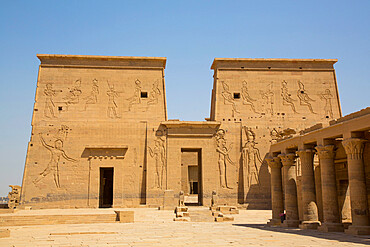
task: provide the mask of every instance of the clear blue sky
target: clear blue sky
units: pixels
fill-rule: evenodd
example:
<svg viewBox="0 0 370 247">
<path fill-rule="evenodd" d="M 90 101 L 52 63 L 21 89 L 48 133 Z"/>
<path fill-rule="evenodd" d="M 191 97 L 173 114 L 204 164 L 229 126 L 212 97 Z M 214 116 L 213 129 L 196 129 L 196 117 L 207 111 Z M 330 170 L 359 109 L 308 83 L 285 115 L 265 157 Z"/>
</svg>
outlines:
<svg viewBox="0 0 370 247">
<path fill-rule="evenodd" d="M 177 1 L 81 1 L 10 1 L 2 0 L 0 6 L 0 65 L 1 79 L 0 102 L 0 125 L 1 129 L 0 150 L 1 159 L 0 168 L 0 196 L 7 196 L 9 184 L 21 184 L 27 145 L 30 137 L 32 113 L 39 61 L 36 57 L 36 53 L 96 55 L 139 56 L 156 56 L 167 57 L 166 82 L 168 109 L 169 118 L 178 118 L 184 120 L 202 120 L 209 115 L 212 84 L 212 72 L 209 67 L 215 57 L 248 58 L 339 58 L 336 68 L 340 97 L 344 115 L 369 106 L 370 28 L 370 1 L 245 1 L 203 1 L 199 0 Z"/>
</svg>

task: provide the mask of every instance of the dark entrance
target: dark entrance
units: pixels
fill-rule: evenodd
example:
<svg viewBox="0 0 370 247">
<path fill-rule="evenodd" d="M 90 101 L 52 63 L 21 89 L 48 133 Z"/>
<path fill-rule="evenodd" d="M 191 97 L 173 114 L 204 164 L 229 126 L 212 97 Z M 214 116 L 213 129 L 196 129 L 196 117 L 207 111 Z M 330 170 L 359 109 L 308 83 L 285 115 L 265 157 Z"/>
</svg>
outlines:
<svg viewBox="0 0 370 247">
<path fill-rule="evenodd" d="M 99 203 L 99 207 L 102 208 L 108 208 L 112 207 L 113 203 L 113 182 L 114 168 L 100 168 L 100 182 Z"/>
<path fill-rule="evenodd" d="M 202 197 L 202 162 L 201 149 L 183 148 L 181 150 L 181 189 L 184 193 L 185 197 L 185 204 L 189 206 L 201 205 L 203 204 Z"/>
</svg>

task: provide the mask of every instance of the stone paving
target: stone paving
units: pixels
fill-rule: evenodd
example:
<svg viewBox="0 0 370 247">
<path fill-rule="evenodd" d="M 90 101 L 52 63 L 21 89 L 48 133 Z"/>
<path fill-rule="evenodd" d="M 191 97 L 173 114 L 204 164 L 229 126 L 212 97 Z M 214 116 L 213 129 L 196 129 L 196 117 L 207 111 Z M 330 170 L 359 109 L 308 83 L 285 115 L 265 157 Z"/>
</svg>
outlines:
<svg viewBox="0 0 370 247">
<path fill-rule="evenodd" d="M 161 211 L 149 208 L 133 209 L 135 213 L 135 223 L 109 223 L 87 224 L 31 226 L 19 227 L 6 227 L 11 230 L 11 237 L 0 239 L 0 246 L 365 246 L 370 245 L 370 236 L 353 236 L 342 233 L 323 233 L 313 230 L 288 229 L 265 227 L 265 223 L 271 216 L 271 210 L 240 210 L 240 215 L 234 215 L 235 222 L 173 222 L 174 214 L 170 211 Z M 98 211 L 112 211 L 111 208 Z M 37 213 L 32 210 L 27 214 Z M 44 213 L 50 213 L 46 209 Z"/>
</svg>

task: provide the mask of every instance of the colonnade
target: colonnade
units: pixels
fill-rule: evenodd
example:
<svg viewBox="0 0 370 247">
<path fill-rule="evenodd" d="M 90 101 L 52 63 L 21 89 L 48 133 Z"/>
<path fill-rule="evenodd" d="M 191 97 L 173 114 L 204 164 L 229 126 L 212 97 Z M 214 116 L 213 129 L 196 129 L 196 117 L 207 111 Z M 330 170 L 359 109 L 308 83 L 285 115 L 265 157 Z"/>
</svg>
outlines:
<svg viewBox="0 0 370 247">
<path fill-rule="evenodd" d="M 335 156 L 336 145 L 311 145 L 308 149 L 306 145 L 298 145 L 306 148 L 298 149 L 285 149 L 277 152 L 279 143 L 276 143 L 272 157 L 265 159 L 271 169 L 272 218 L 271 223 L 276 225 L 280 225 L 280 216 L 285 210 L 286 214 L 286 219 L 281 225 L 287 227 L 299 227 L 303 229 L 317 229 L 325 232 L 340 231 L 344 231 L 344 226 L 341 221 L 341 215 L 339 207 L 336 183 Z M 370 218 L 364 164 L 364 149 L 367 139 L 349 137 L 341 141 L 347 157 L 349 190 L 352 219 L 352 223 L 345 231 L 351 234 L 370 234 Z M 314 172 L 314 159 L 313 159 L 315 152 L 319 158 L 321 177 L 322 207 L 323 221 L 319 221 L 318 209 L 316 199 L 315 181 Z M 299 156 L 301 163 L 301 176 L 302 185 L 301 190 L 297 192 L 296 175 L 296 160 Z M 298 209 L 297 193 L 300 193 L 302 197 L 302 207 Z M 298 210 L 303 210 L 303 219 L 299 219 Z M 282 147 L 290 146 L 285 143 Z"/>
</svg>

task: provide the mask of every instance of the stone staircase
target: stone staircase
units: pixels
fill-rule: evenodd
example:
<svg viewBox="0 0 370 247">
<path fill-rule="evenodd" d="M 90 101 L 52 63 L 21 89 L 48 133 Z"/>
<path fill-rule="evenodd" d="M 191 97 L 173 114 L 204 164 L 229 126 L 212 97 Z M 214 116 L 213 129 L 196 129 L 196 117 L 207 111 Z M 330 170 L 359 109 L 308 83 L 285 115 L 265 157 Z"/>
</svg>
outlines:
<svg viewBox="0 0 370 247">
<path fill-rule="evenodd" d="M 204 207 L 197 206 L 193 207 L 189 207 L 188 213 L 189 211 L 190 220 L 193 222 L 214 222 L 215 220 L 213 216 L 212 217 L 212 213 L 209 208 L 210 207 Z"/>
</svg>

